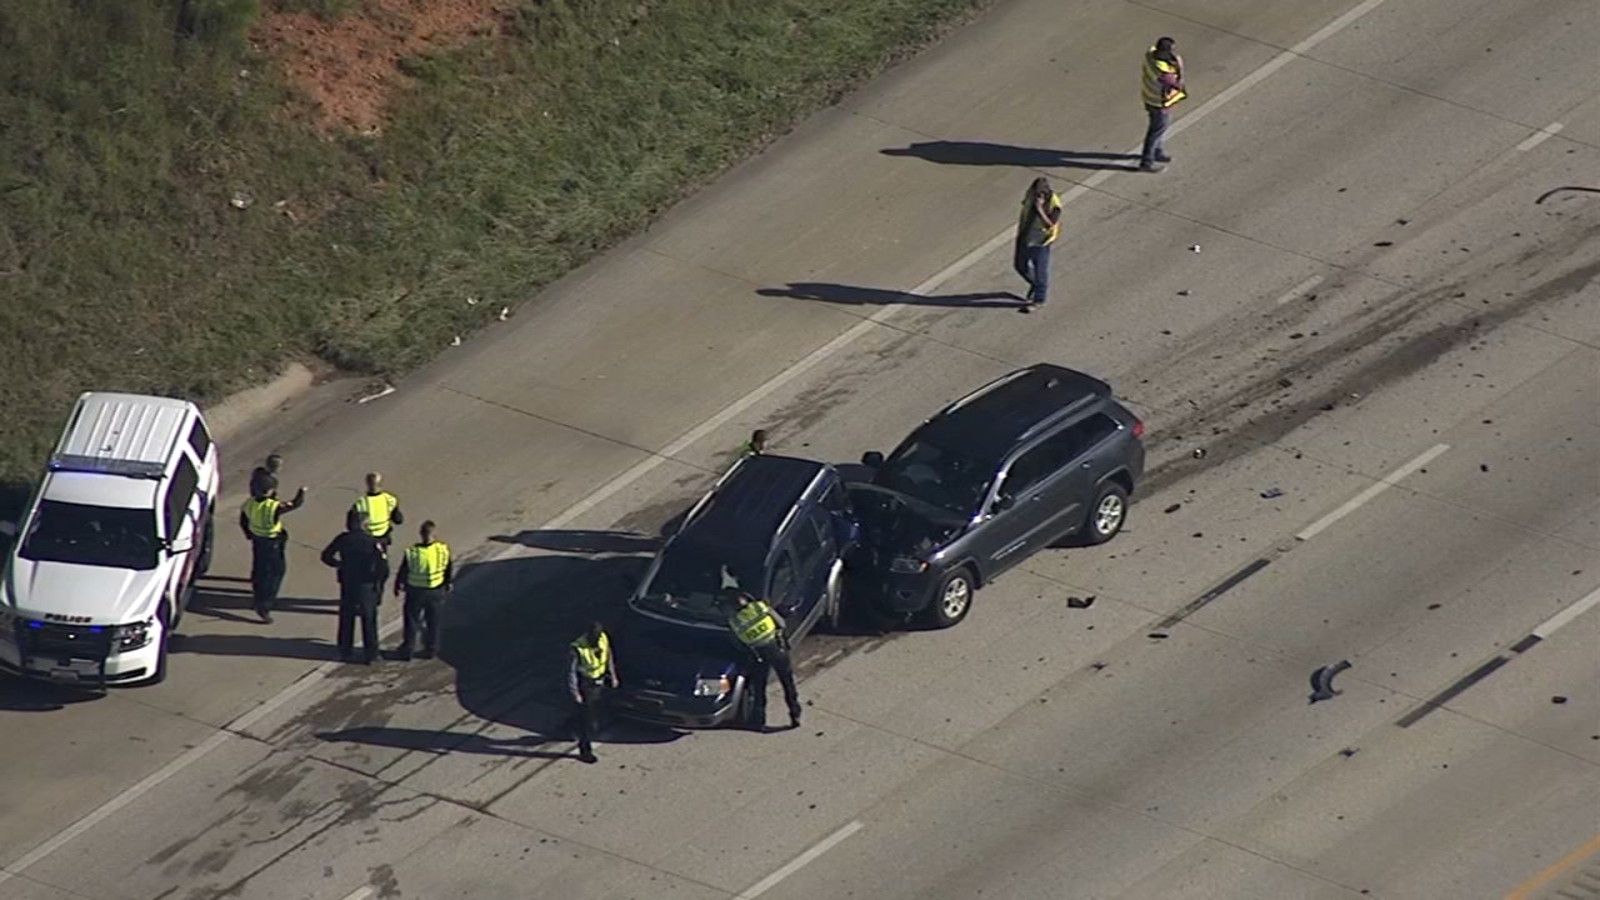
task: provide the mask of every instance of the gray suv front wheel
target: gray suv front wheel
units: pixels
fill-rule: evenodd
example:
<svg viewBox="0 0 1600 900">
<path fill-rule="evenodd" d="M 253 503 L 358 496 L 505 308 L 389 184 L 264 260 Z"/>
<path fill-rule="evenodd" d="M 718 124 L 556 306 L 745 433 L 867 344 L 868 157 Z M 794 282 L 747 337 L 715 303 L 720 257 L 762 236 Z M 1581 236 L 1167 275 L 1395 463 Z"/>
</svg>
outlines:
<svg viewBox="0 0 1600 900">
<path fill-rule="evenodd" d="M 975 581 L 969 568 L 961 567 L 946 574 L 937 585 L 926 614 L 927 621 L 935 628 L 947 628 L 956 625 L 966 617 L 970 610 L 975 590 Z"/>
</svg>

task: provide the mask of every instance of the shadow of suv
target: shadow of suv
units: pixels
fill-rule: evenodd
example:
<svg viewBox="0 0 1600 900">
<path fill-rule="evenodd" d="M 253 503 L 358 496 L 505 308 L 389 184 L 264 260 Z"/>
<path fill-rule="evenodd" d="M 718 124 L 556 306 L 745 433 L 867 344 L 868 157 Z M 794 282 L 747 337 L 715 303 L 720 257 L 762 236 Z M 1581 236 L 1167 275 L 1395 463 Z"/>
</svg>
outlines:
<svg viewBox="0 0 1600 900">
<path fill-rule="evenodd" d="M 612 709 L 626 717 L 678 727 L 703 728 L 747 720 L 751 698 L 744 689 L 748 653 L 731 634 L 720 596 L 725 587 L 740 588 L 768 601 L 786 619 L 790 640 L 796 647 L 822 619 L 837 625 L 844 599 L 843 558 L 855 544 L 859 528 L 850 510 L 845 482 L 832 465 L 789 457 L 758 455 L 739 460 L 689 512 L 655 557 L 629 603 L 629 611 L 612 629 L 620 686 L 611 696 Z"/>
<path fill-rule="evenodd" d="M 952 404 L 919 426 L 886 460 L 877 452 L 862 457 L 871 481 L 848 486 L 865 537 L 850 561 L 859 585 L 885 613 L 908 620 L 919 613 L 934 627 L 951 627 L 968 615 L 974 591 L 1007 569 L 1072 533 L 1089 545 L 1107 542 L 1122 529 L 1129 498 L 1144 472 L 1143 422 L 1113 398 L 1110 385 L 1089 375 L 1055 365 L 1039 364 L 1005 375 Z"/>
</svg>

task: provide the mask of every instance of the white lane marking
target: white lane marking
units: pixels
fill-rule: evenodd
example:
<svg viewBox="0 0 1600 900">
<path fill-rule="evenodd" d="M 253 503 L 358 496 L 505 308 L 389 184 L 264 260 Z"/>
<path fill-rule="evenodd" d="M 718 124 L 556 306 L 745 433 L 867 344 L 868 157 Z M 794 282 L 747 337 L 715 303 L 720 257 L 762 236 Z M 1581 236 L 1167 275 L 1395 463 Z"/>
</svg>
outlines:
<svg viewBox="0 0 1600 900">
<path fill-rule="evenodd" d="M 364 886 L 348 894 L 343 900 L 365 900 L 373 894 L 373 888 L 369 886 Z"/>
<path fill-rule="evenodd" d="M 1555 615 L 1534 629 L 1531 633 L 1541 639 L 1546 639 L 1553 633 L 1595 606 L 1600 603 L 1600 588 L 1596 590 Z"/>
<path fill-rule="evenodd" d="M 201 742 L 69 826 L 0 871 L 0 885 L 4 883 L 51 854 L 80 835 L 158 786 L 322 680 L 338 664 L 324 663 L 261 704 L 236 719 Z"/>
<path fill-rule="evenodd" d="M 71 825 L 0 871 L 0 885 L 5 883 L 135 800 L 228 740 L 233 735 L 225 731 L 219 731 Z"/>
<path fill-rule="evenodd" d="M 1561 131 L 1564 127 L 1562 123 L 1555 122 L 1541 129 L 1517 145 L 1516 149 L 1520 151 L 1529 151 Z"/>
<path fill-rule="evenodd" d="M 685 434 L 655 455 L 624 472 L 545 524 L 543 530 L 559 529 L 666 462 L 668 458 L 702 438 L 819 363 L 832 356 L 905 308 L 905 303 L 887 305 Z M 230 738 L 234 723 L 223 730 L 84 817 L 0 872 L 0 884 L 41 860 Z M 1176 133 L 1199 121 L 1300 55 L 1340 31 L 1388 0 L 1365 0 L 1306 39 L 1285 51 L 1174 123 L 1168 133 Z M 1015 230 L 1010 226 L 911 290 L 919 295 L 956 276 L 1011 240 Z M 329 662 L 318 667 L 263 705 L 275 709 L 326 677 L 337 664 Z M 1081 197 L 1115 174 L 1115 170 L 1100 170 L 1062 195 L 1063 205 Z M 519 548 L 508 544 L 504 549 L 483 559 L 489 561 L 513 555 Z M 402 624 L 397 617 L 380 630 L 383 637 L 391 636 Z M 238 721 L 252 724 L 266 714 L 251 712 Z"/>
<path fill-rule="evenodd" d="M 835 832 L 784 866 L 736 896 L 733 900 L 752 900 L 769 890 L 788 877 L 864 827 L 860 821 L 852 821 Z"/>
<path fill-rule="evenodd" d="M 1339 507 L 1296 534 L 1297 540 L 1306 541 L 1350 514 L 1400 481 L 1449 449 L 1449 444 L 1439 443 L 1382 479 L 1373 484 Z"/>
<path fill-rule="evenodd" d="M 1177 133 L 1198 122 L 1289 63 L 1335 35 L 1388 0 L 1365 0 L 1297 44 L 1279 54 L 1187 115 L 1176 120 L 1169 129 L 1169 133 Z"/>
<path fill-rule="evenodd" d="M 1324 276 L 1314 274 L 1279 297 L 1276 301 L 1276 305 L 1284 305 L 1302 296 L 1324 281 Z"/>
</svg>

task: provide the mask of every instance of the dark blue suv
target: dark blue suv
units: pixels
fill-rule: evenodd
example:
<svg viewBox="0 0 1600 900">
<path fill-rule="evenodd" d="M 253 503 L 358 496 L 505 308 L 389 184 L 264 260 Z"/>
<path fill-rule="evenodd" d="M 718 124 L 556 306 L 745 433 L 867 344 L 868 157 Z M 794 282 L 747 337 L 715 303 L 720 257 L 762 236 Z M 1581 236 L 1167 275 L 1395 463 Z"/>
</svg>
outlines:
<svg viewBox="0 0 1600 900">
<path fill-rule="evenodd" d="M 820 620 L 837 623 L 844 594 L 843 558 L 854 546 L 858 533 L 843 480 L 830 464 L 761 454 L 739 460 L 689 512 L 680 528 L 664 543 L 629 603 L 629 613 L 612 627 L 621 688 L 612 694 L 612 709 L 626 717 L 680 727 L 705 728 L 746 720 L 750 699 L 744 689 L 747 654 L 730 633 L 720 597 L 725 588 L 742 589 L 771 603 L 787 620 L 792 643 L 798 644 Z"/>
</svg>

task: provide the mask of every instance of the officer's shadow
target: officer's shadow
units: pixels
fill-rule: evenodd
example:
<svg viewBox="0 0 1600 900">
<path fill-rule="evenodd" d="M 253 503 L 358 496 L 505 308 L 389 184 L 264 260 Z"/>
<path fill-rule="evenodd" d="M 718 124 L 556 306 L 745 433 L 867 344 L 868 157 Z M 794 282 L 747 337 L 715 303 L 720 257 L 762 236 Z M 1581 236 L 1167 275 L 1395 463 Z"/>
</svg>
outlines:
<svg viewBox="0 0 1600 900">
<path fill-rule="evenodd" d="M 482 734 L 382 726 L 358 726 L 342 730 L 316 733 L 319 739 L 330 742 L 357 743 L 398 749 L 440 753 L 466 753 L 544 759 L 578 759 L 576 752 L 536 749 L 554 743 L 556 739 L 540 735 L 527 735 L 509 738 L 497 738 Z"/>
<path fill-rule="evenodd" d="M 461 568 L 456 592 L 444 611 L 441 659 L 455 669 L 457 699 L 463 709 L 481 719 L 529 733 L 519 740 L 472 740 L 465 752 L 504 752 L 510 755 L 531 755 L 542 744 L 575 739 L 574 706 L 567 691 L 570 642 L 594 619 L 613 626 L 625 609 L 626 600 L 649 562 L 648 556 L 583 556 L 550 554 L 493 560 Z M 676 740 L 686 733 L 612 717 L 596 737 L 598 743 L 663 743 Z"/>
</svg>

